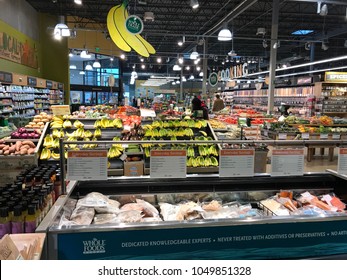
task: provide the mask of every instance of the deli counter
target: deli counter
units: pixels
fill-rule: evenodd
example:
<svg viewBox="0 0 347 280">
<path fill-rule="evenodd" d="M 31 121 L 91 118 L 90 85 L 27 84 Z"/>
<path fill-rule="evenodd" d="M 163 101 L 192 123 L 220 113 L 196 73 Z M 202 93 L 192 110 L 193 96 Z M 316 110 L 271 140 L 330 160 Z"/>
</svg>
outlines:
<svg viewBox="0 0 347 280">
<path fill-rule="evenodd" d="M 347 177 L 331 171 L 320 173 L 306 173 L 302 176 L 272 177 L 267 174 L 260 174 L 247 178 L 222 178 L 217 175 L 189 175 L 184 179 L 152 179 L 148 176 L 134 178 L 128 177 L 111 178 L 106 181 L 71 181 L 67 187 L 67 195 L 61 196 L 36 231 L 46 233 L 47 238 L 44 258 L 50 259 L 67 260 L 126 259 L 293 259 L 347 259 L 347 213 L 345 209 L 347 198 Z"/>
</svg>

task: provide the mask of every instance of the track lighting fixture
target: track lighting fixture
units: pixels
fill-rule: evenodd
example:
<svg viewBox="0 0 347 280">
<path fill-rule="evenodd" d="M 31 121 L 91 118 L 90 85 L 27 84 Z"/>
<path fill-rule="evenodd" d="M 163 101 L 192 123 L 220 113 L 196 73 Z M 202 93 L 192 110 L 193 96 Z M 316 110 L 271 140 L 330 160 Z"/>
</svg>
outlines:
<svg viewBox="0 0 347 280">
<path fill-rule="evenodd" d="M 263 47 L 266 48 L 268 47 L 267 41 L 264 39 L 262 43 Z"/>
<path fill-rule="evenodd" d="M 199 3 L 198 0 L 190 0 L 190 5 L 193 9 L 197 9 L 199 7 Z"/>
<path fill-rule="evenodd" d="M 322 47 L 321 45 L 322 50 L 326 51 L 327 49 L 328 51 L 329 47 L 327 44 L 328 43 L 322 42 Z"/>
<path fill-rule="evenodd" d="M 321 15 L 322 16 L 326 16 L 328 13 L 328 9 L 327 4 L 323 4 L 322 6 L 322 2 L 318 1 L 320 2 L 317 2 L 317 14 Z"/>
</svg>

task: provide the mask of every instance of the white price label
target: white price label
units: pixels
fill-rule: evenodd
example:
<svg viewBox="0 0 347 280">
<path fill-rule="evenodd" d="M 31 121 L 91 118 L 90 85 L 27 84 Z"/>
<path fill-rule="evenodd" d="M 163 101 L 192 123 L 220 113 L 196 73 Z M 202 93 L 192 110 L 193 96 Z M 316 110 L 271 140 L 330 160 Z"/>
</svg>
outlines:
<svg viewBox="0 0 347 280">
<path fill-rule="evenodd" d="M 221 150 L 219 160 L 220 167 L 219 168 L 219 177 L 247 177 L 254 176 L 254 159 L 255 151 L 252 149 L 237 149 L 233 150 Z"/>
<path fill-rule="evenodd" d="M 320 139 L 328 139 L 328 134 L 326 133 L 321 133 L 320 135 Z"/>
<path fill-rule="evenodd" d="M 68 151 L 67 168 L 67 179 L 70 180 L 88 181 L 89 180 L 107 180 L 107 165 L 108 161 L 107 156 L 107 151 Z"/>
<path fill-rule="evenodd" d="M 285 133 L 279 133 L 278 135 L 278 139 L 281 140 L 287 140 L 287 134 Z"/>
<path fill-rule="evenodd" d="M 127 156 L 124 152 L 119 158 L 123 161 L 125 161 L 127 157 Z"/>
<path fill-rule="evenodd" d="M 300 176 L 304 174 L 304 149 L 275 149 L 272 151 L 271 170 L 271 176 Z"/>
<path fill-rule="evenodd" d="M 151 150 L 150 157 L 150 178 L 185 178 L 187 171 L 186 163 L 187 159 L 187 154 L 186 150 Z"/>
<path fill-rule="evenodd" d="M 307 140 L 309 139 L 309 133 L 303 133 L 301 134 L 302 138 L 302 139 Z"/>
<path fill-rule="evenodd" d="M 338 162 L 337 171 L 338 173 L 343 175 L 347 175 L 347 148 L 338 148 Z"/>
<path fill-rule="evenodd" d="M 268 137 L 268 130 L 264 130 L 263 135 L 264 133 L 264 136 Z"/>
<path fill-rule="evenodd" d="M 340 138 L 340 134 L 332 134 L 332 139 L 335 140 L 339 140 Z"/>
</svg>

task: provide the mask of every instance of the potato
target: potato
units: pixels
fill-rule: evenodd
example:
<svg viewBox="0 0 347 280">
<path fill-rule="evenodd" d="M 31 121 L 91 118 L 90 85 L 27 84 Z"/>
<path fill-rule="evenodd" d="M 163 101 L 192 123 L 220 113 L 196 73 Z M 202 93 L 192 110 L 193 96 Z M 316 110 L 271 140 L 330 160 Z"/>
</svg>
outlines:
<svg viewBox="0 0 347 280">
<path fill-rule="evenodd" d="M 9 151 L 8 149 L 9 153 L 14 153 L 16 151 L 16 147 L 17 146 L 13 145 L 9 148 Z"/>
<path fill-rule="evenodd" d="M 25 148 L 20 150 L 20 155 L 26 155 L 28 153 L 28 149 Z"/>
<path fill-rule="evenodd" d="M 3 154 L 5 155 L 9 155 L 10 151 L 9 153 L 9 150 L 6 150 L 6 152 L 5 150 Z"/>
<path fill-rule="evenodd" d="M 5 148 L 4 146 L 2 150 L 5 151 L 9 150 L 10 146 L 8 145 L 5 146 Z"/>
<path fill-rule="evenodd" d="M 21 141 L 17 141 L 15 144 L 15 150 L 18 151 L 19 151 L 22 145 L 22 142 Z"/>
<path fill-rule="evenodd" d="M 35 152 L 35 148 L 29 148 L 27 152 L 28 155 L 33 154 Z"/>
<path fill-rule="evenodd" d="M 27 145 L 31 148 L 35 148 L 36 146 L 33 142 L 29 140 L 26 140 L 22 142 L 23 145 Z"/>
<path fill-rule="evenodd" d="M 31 146 L 27 144 L 23 145 L 22 144 L 21 149 L 27 149 L 31 148 Z"/>
<path fill-rule="evenodd" d="M 7 144 L 0 144 L 0 149 L 2 150 L 6 145 Z"/>
</svg>

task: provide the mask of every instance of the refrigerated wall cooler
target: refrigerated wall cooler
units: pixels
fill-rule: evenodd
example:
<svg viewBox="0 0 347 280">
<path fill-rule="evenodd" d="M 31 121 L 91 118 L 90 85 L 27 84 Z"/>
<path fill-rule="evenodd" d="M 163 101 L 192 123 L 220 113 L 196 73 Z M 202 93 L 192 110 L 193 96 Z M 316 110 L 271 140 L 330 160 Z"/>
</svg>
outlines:
<svg viewBox="0 0 347 280">
<path fill-rule="evenodd" d="M 117 178 L 104 181 L 73 182 L 69 184 L 70 193 L 59 200 L 49 221 L 45 220 L 38 230 L 47 232 L 47 258 L 65 260 L 116 259 L 256 259 L 347 258 L 347 212 L 319 211 L 315 213 L 301 211 L 287 215 L 267 207 L 264 201 L 284 190 L 298 197 L 307 192 L 317 197 L 328 194 L 335 195 L 343 202 L 347 200 L 346 177 L 329 172 L 324 173 L 313 173 L 295 177 L 281 177 L 259 176 L 248 178 L 220 178 L 216 175 L 191 175 L 184 179 L 155 180 L 148 177 L 136 178 Z M 82 224 L 89 218 L 92 224 L 86 225 L 79 225 L 71 221 L 71 214 L 80 202 L 89 203 L 101 203 L 100 194 L 113 201 L 117 201 L 119 207 L 124 210 L 123 205 L 131 204 L 136 208 L 136 203 L 146 203 L 141 216 L 136 218 L 136 213 L 120 220 L 120 212 L 114 211 L 107 215 L 90 217 L 91 212 L 80 212 L 77 221 Z M 159 210 L 159 215 L 146 218 L 146 212 L 154 210 L 148 204 Z M 215 206 L 219 209 L 218 213 L 205 210 Z M 103 223 L 105 217 L 115 219 L 110 222 Z M 189 211 L 185 207 L 185 213 L 182 205 L 190 205 Z M 91 193 L 97 194 L 94 198 Z"/>
</svg>

